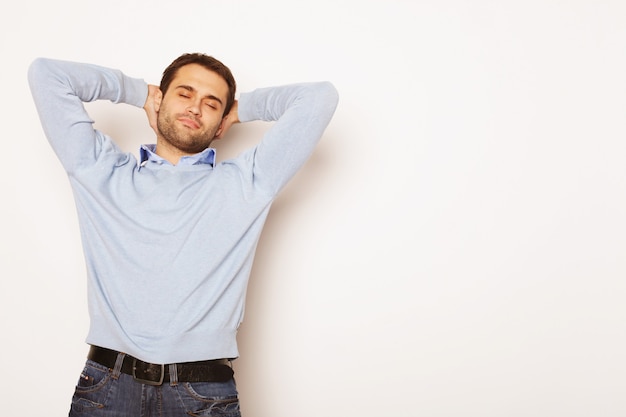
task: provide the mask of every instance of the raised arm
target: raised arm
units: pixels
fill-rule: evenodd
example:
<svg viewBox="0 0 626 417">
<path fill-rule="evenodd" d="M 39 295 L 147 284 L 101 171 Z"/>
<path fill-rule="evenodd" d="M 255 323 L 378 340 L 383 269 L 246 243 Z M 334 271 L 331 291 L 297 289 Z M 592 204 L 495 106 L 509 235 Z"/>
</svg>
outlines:
<svg viewBox="0 0 626 417">
<path fill-rule="evenodd" d="M 255 120 L 276 121 L 256 149 L 254 156 L 254 176 L 256 185 L 270 193 L 277 193 L 308 159 L 334 114 L 338 101 L 338 93 L 330 82 L 317 82 L 258 89 L 248 93 L 241 93 L 238 104 L 238 121 L 245 122 Z"/>
<path fill-rule="evenodd" d="M 31 64 L 28 74 L 29 83 L 34 100 L 45 134 L 66 170 L 70 172 L 82 166 L 93 164 L 105 147 L 109 147 L 113 145 L 105 141 L 103 135 L 93 129 L 93 122 L 86 112 L 83 103 L 101 99 L 109 100 L 115 103 L 125 103 L 143 108 L 147 95 L 147 84 L 142 80 L 128 77 L 119 71 L 98 66 L 43 58 L 38 58 Z"/>
</svg>

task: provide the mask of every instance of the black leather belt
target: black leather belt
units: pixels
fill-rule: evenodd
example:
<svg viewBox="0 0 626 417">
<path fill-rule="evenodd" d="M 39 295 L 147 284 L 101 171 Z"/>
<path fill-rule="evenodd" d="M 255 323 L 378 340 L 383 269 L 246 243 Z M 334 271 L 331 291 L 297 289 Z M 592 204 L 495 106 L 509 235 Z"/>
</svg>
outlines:
<svg viewBox="0 0 626 417">
<path fill-rule="evenodd" d="M 177 363 L 176 368 L 177 382 L 225 382 L 231 380 L 234 373 L 231 367 L 229 359 L 218 359 L 204 361 Z M 121 368 L 121 372 L 132 376 L 138 382 L 150 385 L 161 385 L 162 383 L 171 381 L 170 368 L 170 364 L 153 364 L 142 361 L 129 355 L 125 355 Z M 119 352 L 105 348 L 95 346 L 91 346 L 88 356 L 88 359 L 114 370 Z"/>
</svg>

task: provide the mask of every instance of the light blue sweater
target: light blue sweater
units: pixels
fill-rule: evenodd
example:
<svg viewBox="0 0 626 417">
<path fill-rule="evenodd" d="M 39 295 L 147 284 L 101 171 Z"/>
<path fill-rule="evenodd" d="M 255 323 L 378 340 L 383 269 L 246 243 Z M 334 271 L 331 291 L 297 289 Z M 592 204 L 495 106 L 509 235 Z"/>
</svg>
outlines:
<svg viewBox="0 0 626 417">
<path fill-rule="evenodd" d="M 276 121 L 257 146 L 247 150 L 237 157 L 214 165 L 209 150 L 174 166 L 146 151 L 147 161 L 140 164 L 132 154 L 122 152 L 108 136 L 95 129 L 82 103 L 100 99 L 142 107 L 147 97 L 147 84 L 142 80 L 128 77 L 119 71 L 92 65 L 38 58 L 29 67 L 29 83 L 45 134 L 68 174 L 75 198 L 87 269 L 90 324 L 87 343 L 121 351 L 152 363 L 168 363 L 238 357 L 236 333 L 243 317 L 246 289 L 257 243 L 270 207 L 278 192 L 308 159 L 335 111 L 338 98 L 335 88 L 328 82 L 299 84 L 260 89 L 240 95 L 238 112 L 241 122 L 256 120 Z"/>
</svg>

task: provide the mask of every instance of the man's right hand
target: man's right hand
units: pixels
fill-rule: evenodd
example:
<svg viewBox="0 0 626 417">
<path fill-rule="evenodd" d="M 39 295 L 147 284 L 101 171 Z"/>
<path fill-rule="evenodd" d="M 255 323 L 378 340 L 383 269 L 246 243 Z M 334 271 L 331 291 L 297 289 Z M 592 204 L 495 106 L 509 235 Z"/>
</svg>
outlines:
<svg viewBox="0 0 626 417">
<path fill-rule="evenodd" d="M 162 98 L 162 93 L 158 86 L 149 84 L 148 87 L 148 95 L 145 103 L 143 107 L 147 115 L 149 124 L 156 134 L 158 135 L 157 121 L 157 117 L 161 102 Z"/>
</svg>

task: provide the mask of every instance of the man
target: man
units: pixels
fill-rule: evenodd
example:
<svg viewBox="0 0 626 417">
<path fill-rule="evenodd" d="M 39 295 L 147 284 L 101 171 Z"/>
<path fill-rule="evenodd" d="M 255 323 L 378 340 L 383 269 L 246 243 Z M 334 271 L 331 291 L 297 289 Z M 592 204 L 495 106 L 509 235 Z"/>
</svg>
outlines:
<svg viewBox="0 0 626 417">
<path fill-rule="evenodd" d="M 67 172 L 74 193 L 87 268 L 90 327 L 86 342 L 92 346 L 72 400 L 70 416 L 127 416 L 240 415 L 237 393 L 230 361 L 238 356 L 236 333 L 243 316 L 246 289 L 256 245 L 269 209 L 278 192 L 307 160 L 332 117 L 337 104 L 337 92 L 330 83 L 308 83 L 258 89 L 235 98 L 235 81 L 229 69 L 216 59 L 202 54 L 182 54 L 164 72 L 160 88 L 114 70 L 93 65 L 39 58 L 29 68 L 29 82 L 45 134 Z M 141 146 L 139 162 L 132 154 L 123 153 L 108 136 L 94 129 L 82 103 L 100 99 L 143 107 L 157 136 L 155 145 Z M 232 124 L 254 120 L 276 121 L 260 143 L 232 160 L 216 163 L 211 141 L 222 138 Z"/>
</svg>

